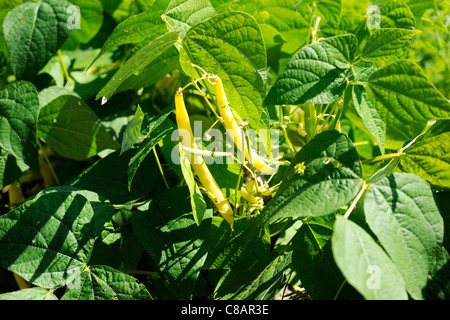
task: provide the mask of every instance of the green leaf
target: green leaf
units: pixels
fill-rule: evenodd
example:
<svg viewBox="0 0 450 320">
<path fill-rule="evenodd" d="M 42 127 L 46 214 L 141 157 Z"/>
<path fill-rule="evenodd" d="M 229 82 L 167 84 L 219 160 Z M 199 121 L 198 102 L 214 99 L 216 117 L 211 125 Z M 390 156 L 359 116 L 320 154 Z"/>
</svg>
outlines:
<svg viewBox="0 0 450 320">
<path fill-rule="evenodd" d="M 375 107 L 382 120 L 387 124 L 401 126 L 407 124 L 420 123 L 428 120 L 439 119 L 446 119 L 450 118 L 450 102 L 439 92 L 425 75 L 420 67 L 413 62 L 406 60 L 399 60 L 374 72 L 370 77 L 366 87 L 368 96 L 375 105 Z"/>
<path fill-rule="evenodd" d="M 29 164 L 33 163 L 37 157 L 36 139 L 35 134 L 37 117 L 39 110 L 39 100 L 37 91 L 33 84 L 24 81 L 22 82 L 14 82 L 6 86 L 0 90 L 0 147 L 12 155 L 19 160 L 22 160 Z"/>
<path fill-rule="evenodd" d="M 421 31 L 396 28 L 382 28 L 376 30 L 372 33 L 367 41 L 367 43 L 362 51 L 362 59 L 369 60 L 381 60 L 388 59 L 394 55 L 407 44 L 410 39 L 414 36 L 420 33 Z"/>
<path fill-rule="evenodd" d="M 135 90 L 152 86 L 165 76 L 170 73 L 175 69 L 180 69 L 179 64 L 179 53 L 175 46 L 172 46 L 155 59 L 152 63 L 145 67 L 143 71 L 136 75 L 132 75 L 125 80 L 116 90 L 115 93 L 121 92 L 132 89 Z M 139 48 L 142 45 L 144 45 L 152 39 L 148 38 L 142 42 L 133 49 Z"/>
<path fill-rule="evenodd" d="M 405 150 L 400 159 L 400 168 L 405 172 L 415 173 L 416 174 L 429 183 L 434 186 L 445 188 L 450 188 L 450 132 L 444 132 L 444 133 L 424 139 L 415 143 Z"/>
<path fill-rule="evenodd" d="M 2 257 L 0 265 L 38 286 L 54 289 L 63 286 L 75 276 L 82 272 L 89 260 L 95 239 L 99 236 L 103 226 L 103 217 L 97 222 L 93 207 L 90 201 L 80 193 L 65 189 L 55 189 L 42 192 L 33 200 L 25 203 L 9 213 L 0 217 L 0 253 Z"/>
<path fill-rule="evenodd" d="M 101 51 L 91 64 L 91 65 L 102 55 L 122 45 L 139 43 L 148 37 L 156 38 L 162 35 L 168 30 L 161 19 L 161 16 L 164 12 L 170 0 L 156 0 L 149 9 L 139 14 L 131 16 L 120 23 L 116 27 L 103 45 Z"/>
<path fill-rule="evenodd" d="M 115 204 L 119 204 L 132 203 L 144 198 L 154 189 L 159 179 L 160 174 L 154 157 L 149 157 L 141 163 L 136 177 L 130 189 L 128 189 L 128 177 L 127 172 L 129 161 L 135 154 L 137 150 L 131 150 L 119 155 L 119 151 L 114 152 L 92 164 L 75 179 L 71 184 L 71 186 L 92 191 L 102 195 Z"/>
<path fill-rule="evenodd" d="M 292 217 L 296 218 L 312 216 L 319 216 L 331 214 L 354 199 L 362 186 L 362 176 L 360 159 L 354 146 L 347 136 L 336 131 L 326 131 L 317 135 L 297 153 L 290 165 L 276 194 L 264 208 L 261 214 L 261 223 L 272 223 L 279 218 Z"/>
<path fill-rule="evenodd" d="M 206 203 L 201 192 L 199 187 L 196 181 L 190 164 L 184 153 L 181 143 L 179 143 L 178 147 L 180 151 L 180 163 L 183 177 L 189 189 L 190 194 L 191 208 L 193 213 L 193 217 L 197 225 L 200 225 L 206 210 Z"/>
<path fill-rule="evenodd" d="M 415 29 L 415 18 L 413 14 L 407 5 L 403 1 L 399 0 L 392 0 L 390 1 L 385 1 L 380 7 L 380 16 L 381 28 L 392 28 Z"/>
<path fill-rule="evenodd" d="M 245 218 L 235 218 L 233 224 L 233 231 L 227 221 L 221 217 L 213 217 L 211 229 L 209 253 L 203 269 L 222 269 L 249 270 L 259 266 L 266 261 L 270 250 L 270 234 L 267 226 L 260 227 L 255 218 L 249 221 Z"/>
<path fill-rule="evenodd" d="M 66 87 L 56 86 L 51 86 L 44 89 L 39 92 L 39 103 L 40 107 L 44 107 L 52 101 L 60 96 L 65 95 L 72 95 L 81 99 L 81 97 L 75 92 L 71 90 Z"/>
<path fill-rule="evenodd" d="M 252 270 L 230 270 L 226 272 L 217 285 L 214 292 L 214 300 L 273 300 L 275 296 L 280 290 L 290 268 L 291 258 L 291 252 L 287 253 L 279 253 L 274 251 L 263 266 L 257 268 Z"/>
<path fill-rule="evenodd" d="M 300 47 L 306 43 L 309 32 L 311 18 L 312 14 L 310 9 L 293 11 L 296 0 L 277 1 L 269 0 L 253 0 L 249 1 L 241 1 L 239 7 L 235 10 L 244 11 L 254 16 L 261 28 L 267 49 L 277 50 L 279 46 L 279 51 L 272 52 L 268 52 L 269 61 L 272 54 L 274 59 L 280 59 L 285 52 L 290 55 L 292 55 L 299 50 Z"/>
<path fill-rule="evenodd" d="M 180 36 L 183 37 L 187 30 L 188 30 L 193 26 L 209 18 L 213 17 L 216 13 L 209 0 L 172 0 L 167 7 L 162 19 L 174 30 L 180 32 Z"/>
<path fill-rule="evenodd" d="M 101 124 L 97 115 L 89 107 L 84 101 L 72 95 L 64 95 L 53 100 L 40 110 L 38 119 L 37 134 L 41 138 L 55 151 L 65 158 L 77 160 L 84 160 L 98 154 L 101 151 L 108 149 L 116 150 L 121 147 L 106 130 Z"/>
<path fill-rule="evenodd" d="M 364 201 L 364 211 L 369 226 L 376 236 L 397 267 L 403 278 L 408 292 L 414 299 L 422 299 L 422 291 L 427 282 L 428 275 L 434 264 L 437 253 L 443 240 L 444 228 L 442 219 L 430 188 L 425 181 L 413 174 L 402 174 L 394 173 L 370 186 L 366 193 Z"/>
<path fill-rule="evenodd" d="M 309 218 L 305 221 L 297 232 L 292 241 L 293 252 L 292 261 L 292 266 L 296 272 L 302 284 L 312 299 L 323 300 L 329 300 L 334 299 L 340 287 L 345 279 L 343 277 L 334 261 L 331 248 L 331 239 L 334 229 L 334 225 L 335 219 L 334 214 L 322 217 L 313 217 Z"/>
<path fill-rule="evenodd" d="M 367 129 L 373 136 L 377 142 L 382 154 L 384 154 L 385 148 L 386 129 L 386 125 L 379 115 L 372 102 L 368 97 L 365 88 L 362 86 L 357 85 L 352 87 L 352 91 L 353 101 L 355 108 L 358 114 L 361 118 L 364 124 Z"/>
<path fill-rule="evenodd" d="M 33 288 L 28 288 L 17 291 L 0 294 L 0 300 L 58 300 L 58 298 L 52 293 L 48 290 L 40 287 L 31 287 Z"/>
<path fill-rule="evenodd" d="M 78 278 L 73 281 L 73 286 L 66 291 L 61 300 L 150 300 L 151 296 L 144 285 L 139 283 L 137 279 L 114 269 L 108 266 L 92 266 L 84 272 Z"/>
<path fill-rule="evenodd" d="M 346 219 L 341 216 L 336 216 L 335 230 L 332 237 L 332 250 L 335 261 L 348 283 L 361 293 L 366 300 L 404 300 L 408 299 L 403 279 L 396 266 L 390 259 L 380 246 L 375 243 L 371 236 L 355 223 Z"/>
<path fill-rule="evenodd" d="M 64 0 L 45 0 L 34 2 L 26 2 L 15 8 L 6 16 L 3 25 L 6 43 L 9 51 L 12 69 L 17 79 L 32 81 L 42 67 L 43 68 L 50 59 L 57 51 L 69 36 L 70 32 L 67 23 L 69 17 L 67 10 L 70 4 Z"/>
<path fill-rule="evenodd" d="M 199 227 L 193 218 L 189 200 L 189 192 L 187 188 L 173 188 L 155 195 L 150 203 L 139 207 L 132 220 L 133 228 L 140 241 L 152 258 L 169 289 L 180 299 L 191 299 L 193 289 L 208 253 L 209 233 L 211 222 L 212 210 L 208 209 L 206 213 L 208 218 L 204 217 Z"/>
<path fill-rule="evenodd" d="M 277 80 L 276 80 L 265 99 L 264 104 L 268 106 L 272 105 L 293 104 L 316 103 L 324 104 L 334 102 L 343 94 L 348 82 L 347 77 L 350 65 L 354 59 L 358 44 L 355 35 L 341 35 L 324 39 L 324 40 L 309 45 L 303 48 L 295 54 Z"/>
<path fill-rule="evenodd" d="M 130 159 L 128 168 L 127 172 L 128 176 L 128 188 L 131 189 L 131 186 L 136 173 L 138 170 L 141 164 L 147 156 L 150 151 L 165 137 L 175 129 L 175 125 L 167 118 L 174 109 L 171 107 L 167 107 L 159 114 L 154 118 L 150 120 L 149 131 L 146 138 L 139 146 L 135 155 Z"/>
<path fill-rule="evenodd" d="M 128 150 L 138 141 L 141 130 L 142 125 L 144 118 L 144 114 L 142 110 L 138 104 L 134 116 L 128 124 L 123 135 L 122 141 L 122 145 L 120 155 Z"/>
<path fill-rule="evenodd" d="M 131 58 L 126 61 L 109 81 L 103 89 L 97 94 L 96 99 L 102 97 L 107 100 L 113 95 L 121 84 L 132 75 L 137 75 L 144 71 L 144 69 L 168 49 L 178 40 L 178 32 L 167 32 L 167 33 L 155 39 L 136 52 Z"/>
<path fill-rule="evenodd" d="M 217 75 L 222 79 L 225 91 L 230 105 L 241 117 L 245 117 L 252 127 L 259 128 L 262 109 L 262 99 L 266 91 L 266 51 L 263 38 L 258 23 L 249 15 L 242 12 L 227 12 L 209 19 L 189 29 L 183 40 L 183 49 L 180 53 L 180 63 L 184 71 L 191 77 L 195 79 L 202 75 L 197 69 L 192 67 L 192 63 L 201 67 L 209 73 Z"/>
</svg>

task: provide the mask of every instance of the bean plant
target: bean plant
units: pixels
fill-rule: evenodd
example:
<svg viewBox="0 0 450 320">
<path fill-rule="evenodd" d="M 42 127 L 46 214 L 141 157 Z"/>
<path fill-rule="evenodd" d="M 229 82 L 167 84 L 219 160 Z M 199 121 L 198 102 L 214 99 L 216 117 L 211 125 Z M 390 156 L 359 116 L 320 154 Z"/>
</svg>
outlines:
<svg viewBox="0 0 450 320">
<path fill-rule="evenodd" d="M 437 0 L 301 0 L 37 0 L 0 0 L 0 299 L 37 300 L 274 300 L 335 300 L 359 299 L 401 300 L 448 299 L 450 292 L 449 248 L 450 130 L 449 1 Z"/>
</svg>

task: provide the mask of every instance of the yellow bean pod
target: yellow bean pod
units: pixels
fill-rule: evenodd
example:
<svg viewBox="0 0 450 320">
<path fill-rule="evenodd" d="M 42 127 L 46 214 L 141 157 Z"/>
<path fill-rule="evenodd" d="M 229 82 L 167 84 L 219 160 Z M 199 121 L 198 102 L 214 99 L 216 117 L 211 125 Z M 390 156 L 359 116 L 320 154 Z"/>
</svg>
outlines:
<svg viewBox="0 0 450 320">
<path fill-rule="evenodd" d="M 240 152 L 244 149 L 245 158 L 250 161 L 254 168 L 255 168 L 264 174 L 272 174 L 276 172 L 276 168 L 271 167 L 265 163 L 263 159 L 252 149 L 249 150 L 244 137 L 242 129 L 239 126 L 229 106 L 223 86 L 221 79 L 217 76 L 215 84 L 215 90 L 217 103 L 220 115 L 224 121 L 224 125 L 228 135 L 230 135 Z"/>
<path fill-rule="evenodd" d="M 208 195 L 215 204 L 219 212 L 222 216 L 232 227 L 234 218 L 233 210 L 230 204 L 223 194 L 216 182 L 202 156 L 191 153 L 186 153 L 189 155 L 192 168 L 197 175 L 201 183 L 206 190 Z M 188 113 L 186 109 L 182 92 L 179 90 L 175 95 L 175 102 L 176 120 L 183 146 L 193 149 L 198 149 L 194 139 L 194 137 L 190 123 Z"/>
</svg>

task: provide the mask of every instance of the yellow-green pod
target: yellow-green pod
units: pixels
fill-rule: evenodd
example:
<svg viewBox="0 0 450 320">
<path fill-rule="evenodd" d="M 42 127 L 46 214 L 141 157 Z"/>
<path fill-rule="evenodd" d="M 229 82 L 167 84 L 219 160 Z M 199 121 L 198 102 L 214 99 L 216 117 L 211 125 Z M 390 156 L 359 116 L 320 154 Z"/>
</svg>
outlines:
<svg viewBox="0 0 450 320">
<path fill-rule="evenodd" d="M 264 174 L 272 174 L 276 172 L 276 169 L 267 165 L 261 157 L 252 149 L 250 150 L 250 154 L 246 143 L 244 137 L 242 129 L 239 126 L 229 106 L 223 86 L 221 79 L 218 76 L 215 83 L 215 89 L 216 97 L 219 113 L 223 120 L 225 128 L 235 144 L 240 151 L 244 150 L 245 158 L 250 161 L 254 168 L 255 168 Z"/>
<path fill-rule="evenodd" d="M 231 206 L 219 187 L 216 182 L 202 156 L 189 153 L 191 165 L 194 171 L 197 175 L 201 183 L 206 190 L 208 195 L 215 204 L 219 212 L 222 216 L 232 227 L 234 218 L 233 211 Z M 177 126 L 184 146 L 193 149 L 198 149 L 196 145 L 190 124 L 189 117 L 185 105 L 182 92 L 178 91 L 175 95 L 175 106 Z"/>
</svg>

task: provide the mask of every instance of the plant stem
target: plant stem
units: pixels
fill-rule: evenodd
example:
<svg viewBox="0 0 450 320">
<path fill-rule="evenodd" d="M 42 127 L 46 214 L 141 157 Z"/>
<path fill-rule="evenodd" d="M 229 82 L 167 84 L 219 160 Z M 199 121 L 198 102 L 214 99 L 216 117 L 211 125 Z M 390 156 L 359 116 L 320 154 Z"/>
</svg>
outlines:
<svg viewBox="0 0 450 320">
<path fill-rule="evenodd" d="M 369 160 L 366 160 L 361 163 L 365 164 L 370 164 L 386 160 L 394 159 L 402 156 L 403 154 L 403 152 L 396 152 L 398 153 L 393 153 L 389 154 L 381 155 Z"/>
<path fill-rule="evenodd" d="M 37 143 L 42 155 L 45 160 L 52 175 L 57 185 L 60 185 L 60 183 L 59 179 L 56 174 L 52 165 L 40 141 L 37 138 Z"/>
<path fill-rule="evenodd" d="M 352 202 L 350 206 L 344 215 L 344 216 L 347 220 L 349 216 L 356 206 L 362 196 L 367 189 L 370 185 L 371 184 L 367 184 L 364 180 L 363 183 L 363 185 L 361 189 L 355 198 Z"/>
<path fill-rule="evenodd" d="M 347 282 L 347 281 L 345 278 L 338 290 L 333 300 L 337 300 L 338 297 L 344 286 Z"/>
<path fill-rule="evenodd" d="M 158 155 L 156 151 L 156 147 L 157 146 L 153 147 L 153 152 L 156 160 L 162 177 L 164 182 L 167 189 L 170 189 L 169 185 L 166 179 L 160 162 L 159 159 Z"/>
<path fill-rule="evenodd" d="M 280 124 L 282 131 L 287 143 L 290 150 L 295 154 L 296 152 L 295 148 L 291 141 L 290 140 L 286 129 L 286 125 L 284 125 L 284 116 L 282 107 L 281 106 L 279 107 L 280 113 L 279 117 L 280 119 Z"/>
<path fill-rule="evenodd" d="M 60 49 L 58 51 L 58 55 L 60 62 L 62 68 L 66 79 L 66 82 L 68 82 L 70 81 L 70 77 L 67 69 L 64 63 L 62 53 Z"/>
<path fill-rule="evenodd" d="M 306 104 L 304 109 L 305 115 L 305 123 L 306 139 L 308 143 L 314 136 L 317 129 L 317 117 L 315 104 L 309 103 L 307 104 Z"/>
<path fill-rule="evenodd" d="M 213 113 L 217 119 L 221 119 L 221 118 L 217 113 L 215 109 L 212 105 L 209 100 L 201 89 L 198 85 L 196 80 L 194 80 L 193 83 L 194 87 L 199 91 L 202 96 Z"/>
</svg>

